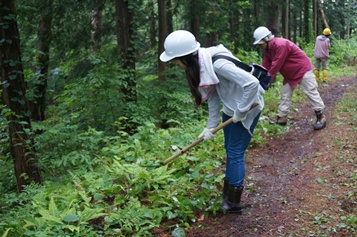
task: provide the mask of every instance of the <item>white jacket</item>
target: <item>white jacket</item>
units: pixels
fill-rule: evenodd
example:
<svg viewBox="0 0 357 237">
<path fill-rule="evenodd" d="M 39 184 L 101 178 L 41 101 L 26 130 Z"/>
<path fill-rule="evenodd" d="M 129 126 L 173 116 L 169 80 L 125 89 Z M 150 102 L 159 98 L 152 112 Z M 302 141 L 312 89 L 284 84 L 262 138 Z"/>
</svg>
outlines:
<svg viewBox="0 0 357 237">
<path fill-rule="evenodd" d="M 241 122 L 246 129 L 250 129 L 254 119 L 262 110 L 264 106 L 264 102 L 263 95 L 265 91 L 260 85 L 258 79 L 249 73 L 240 68 L 237 67 L 234 63 L 224 59 L 218 59 L 213 63 L 214 70 L 220 82 L 216 85 L 216 89 L 208 100 L 209 115 L 207 128 L 215 128 L 219 124 L 220 118 L 220 111 L 221 103 L 223 106 L 223 112 L 229 116 L 233 116 L 235 109 L 243 113 L 246 112 L 247 114 L 246 118 Z M 229 56 L 236 59 L 229 50 L 222 45 L 207 48 L 212 57 L 219 54 Z M 250 107 L 255 102 L 259 103 L 259 105 L 253 109 L 249 111 Z"/>
</svg>

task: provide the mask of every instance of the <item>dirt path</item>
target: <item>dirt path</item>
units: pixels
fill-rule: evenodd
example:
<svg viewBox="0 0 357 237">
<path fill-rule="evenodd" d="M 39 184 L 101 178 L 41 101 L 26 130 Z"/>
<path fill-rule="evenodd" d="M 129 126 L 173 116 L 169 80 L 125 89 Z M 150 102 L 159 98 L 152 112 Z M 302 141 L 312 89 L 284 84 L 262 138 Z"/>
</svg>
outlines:
<svg viewBox="0 0 357 237">
<path fill-rule="evenodd" d="M 247 155 L 247 170 L 246 189 L 242 198 L 243 204 L 249 204 L 253 206 L 245 210 L 242 215 L 232 214 L 211 216 L 200 222 L 185 235 L 189 237 L 230 237 L 237 236 L 250 237 L 279 236 L 349 236 L 338 230 L 334 235 L 329 225 L 337 224 L 323 222 L 323 218 L 329 218 L 329 213 L 336 214 L 341 210 L 341 204 L 346 199 L 347 191 L 338 182 L 334 168 L 336 164 L 336 153 L 338 148 L 334 143 L 336 139 L 353 138 L 355 144 L 356 131 L 348 128 L 349 124 L 341 126 L 334 126 L 334 109 L 336 104 L 349 87 L 357 85 L 357 78 L 341 78 L 336 82 L 332 82 L 327 86 L 320 86 L 319 91 L 325 103 L 328 121 L 327 127 L 320 131 L 315 131 L 311 128 L 316 118 L 307 103 L 298 106 L 299 112 L 292 113 L 288 132 L 281 138 L 269 140 L 265 146 L 250 150 Z M 351 156 L 357 157 L 357 149 L 351 149 Z"/>
</svg>

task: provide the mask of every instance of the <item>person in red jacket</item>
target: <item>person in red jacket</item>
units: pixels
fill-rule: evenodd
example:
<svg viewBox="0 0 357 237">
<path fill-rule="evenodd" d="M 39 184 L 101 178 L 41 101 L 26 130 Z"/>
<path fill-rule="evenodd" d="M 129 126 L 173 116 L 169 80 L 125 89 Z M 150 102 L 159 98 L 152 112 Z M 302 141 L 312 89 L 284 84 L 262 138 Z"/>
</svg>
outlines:
<svg viewBox="0 0 357 237">
<path fill-rule="evenodd" d="M 310 59 L 295 43 L 283 38 L 275 37 L 268 28 L 261 26 L 256 29 L 253 34 L 255 40 L 253 44 L 255 45 L 259 45 L 263 52 L 263 60 L 262 65 L 267 69 L 273 81 L 278 72 L 284 77 L 280 101 L 278 109 L 278 116 L 271 124 L 286 125 L 290 107 L 291 99 L 295 88 L 299 84 L 304 93 L 305 93 L 312 108 L 315 112 L 317 119 L 313 129 L 318 130 L 323 129 L 326 125 L 326 118 L 324 112 L 325 106 L 318 91 L 318 87 L 313 70 L 314 68 Z"/>
<path fill-rule="evenodd" d="M 329 57 L 330 38 L 329 40 L 329 38 L 331 34 L 331 30 L 329 28 L 325 28 L 322 35 L 317 36 L 315 43 L 314 51 L 315 63 L 315 68 L 314 72 L 317 80 L 319 81 L 320 79 L 320 70 L 322 67 L 322 80 L 323 82 L 327 82 L 328 70 L 327 65 Z"/>
</svg>

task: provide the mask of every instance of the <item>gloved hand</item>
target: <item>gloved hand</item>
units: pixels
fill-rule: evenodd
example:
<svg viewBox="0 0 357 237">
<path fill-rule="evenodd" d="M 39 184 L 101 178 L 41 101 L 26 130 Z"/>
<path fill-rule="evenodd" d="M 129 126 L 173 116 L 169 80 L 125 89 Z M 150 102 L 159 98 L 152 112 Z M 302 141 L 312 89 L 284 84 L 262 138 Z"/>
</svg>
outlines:
<svg viewBox="0 0 357 237">
<path fill-rule="evenodd" d="M 212 132 L 210 132 L 214 129 L 213 128 L 209 129 L 210 128 L 205 128 L 202 133 L 198 136 L 198 138 L 202 138 L 202 136 L 205 141 L 206 141 L 211 139 L 215 137 L 216 135 L 217 134 L 212 134 Z"/>
<path fill-rule="evenodd" d="M 233 122 L 236 123 L 240 121 L 242 121 L 246 118 L 248 111 L 244 112 L 241 112 L 237 110 L 234 112 L 233 118 Z"/>
</svg>

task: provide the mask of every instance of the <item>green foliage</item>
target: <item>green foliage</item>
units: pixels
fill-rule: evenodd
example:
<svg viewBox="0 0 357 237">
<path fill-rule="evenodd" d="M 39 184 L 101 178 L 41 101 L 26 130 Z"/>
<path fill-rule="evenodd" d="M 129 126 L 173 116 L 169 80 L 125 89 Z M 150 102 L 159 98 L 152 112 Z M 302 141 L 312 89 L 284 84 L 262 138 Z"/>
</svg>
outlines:
<svg viewBox="0 0 357 237">
<path fill-rule="evenodd" d="M 350 90 L 350 91 L 344 94 L 344 99 L 338 102 L 336 106 L 336 108 L 338 111 L 335 116 L 340 120 L 351 123 L 352 122 L 357 120 L 357 109 L 356 111 L 357 105 L 356 90 Z"/>
<path fill-rule="evenodd" d="M 183 71 L 168 66 L 166 81 L 160 81 L 157 76 L 157 41 L 150 36 L 152 18 L 157 21 L 154 9 L 148 14 L 147 10 L 150 2 L 130 1 L 135 19 L 135 34 L 132 39 L 137 53 L 135 76 L 137 101 L 128 102 L 121 91 L 125 84 L 122 79 L 133 73 L 118 67 L 117 48 L 115 34 L 115 9 L 113 4 L 103 4 L 103 25 L 100 51 L 95 54 L 90 50 L 90 12 L 97 2 L 53 1 L 54 14 L 50 69 L 47 94 L 48 101 L 47 120 L 32 125 L 37 133 L 35 146 L 39 165 L 45 181 L 43 185 L 28 185 L 20 195 L 15 192 L 15 181 L 9 149 L 5 114 L 9 111 L 2 107 L 0 139 L 2 143 L 0 161 L 0 233 L 5 236 L 151 236 L 150 231 L 169 219 L 173 236 L 182 236 L 183 229 L 196 220 L 195 212 L 199 211 L 207 215 L 215 214 L 219 208 L 219 199 L 225 159 L 222 130 L 213 141 L 204 142 L 176 159 L 167 166 L 161 166 L 162 161 L 194 141 L 206 124 L 207 109 L 204 103 L 198 111 L 194 109 Z M 201 22 L 201 42 L 203 46 L 207 37 L 216 34 L 219 41 L 237 52 L 237 56 L 245 63 L 261 63 L 259 52 L 245 50 L 252 48 L 252 32 L 261 20 L 256 18 L 248 1 L 220 1 L 206 3 L 199 8 L 199 13 L 205 16 Z M 27 1 L 19 0 L 18 5 L 24 72 L 29 86 L 37 82 L 32 69 L 32 59 L 41 52 L 36 51 L 38 23 L 42 1 Z M 252 145 L 264 144 L 266 137 L 282 135 L 285 130 L 281 127 L 269 125 L 269 120 L 276 116 L 282 78 L 278 77 L 276 84 L 265 93 L 265 106 L 252 140 Z M 352 63 L 356 54 L 356 37 L 349 40 L 332 40 L 333 53 L 329 62 L 333 74 L 352 72 L 344 65 Z M 185 1 L 170 9 L 174 20 L 174 29 L 188 28 L 192 15 L 184 7 L 193 1 Z M 341 216 L 340 227 L 356 229 L 355 215 Z M 298 39 L 298 43 L 311 58 L 314 45 L 305 43 L 305 39 Z M 227 23 L 232 14 L 240 16 L 238 29 L 234 29 Z M 297 90 L 292 102 L 303 100 L 303 96 Z M 352 110 L 356 105 L 346 103 L 341 107 Z M 29 87 L 27 98 L 35 96 Z M 131 128 L 135 128 L 136 134 L 127 133 Z M 237 38 L 231 36 L 231 32 L 236 32 Z M 237 40 L 241 48 L 235 49 Z M 315 218 L 315 222 L 321 222 L 322 218 Z M 232 11 L 239 4 L 238 12 Z M 206 205 L 212 201 L 213 205 Z"/>
<path fill-rule="evenodd" d="M 0 168 L 1 166 L 0 173 L 0 178 L 1 176 L 0 183 L 0 193 L 2 193 L 11 192 L 16 190 L 16 179 L 14 173 L 14 168 L 12 162 L 9 161 L 6 156 L 2 155 L 1 157 L 0 155 Z"/>
<path fill-rule="evenodd" d="M 103 137 L 103 133 L 95 130 L 91 128 L 86 131 L 79 130 L 78 126 L 60 123 L 52 125 L 52 123 L 48 125 L 40 124 L 34 124 L 35 129 L 43 130 L 44 132 L 36 137 L 36 147 L 38 159 L 38 165 L 41 169 L 46 170 L 46 173 L 57 179 L 67 172 L 68 169 L 73 170 L 92 170 L 97 164 L 95 157 L 100 151 L 103 146 L 108 142 L 107 138 Z"/>
<path fill-rule="evenodd" d="M 4 193 L 8 191 L 16 190 L 16 178 L 15 180 L 13 165 L 11 161 L 10 152 L 10 144 L 9 139 L 7 122 L 6 117 L 13 113 L 8 109 L 6 109 L 6 105 L 0 104 L 0 109 L 1 113 L 0 120 L 0 172 L 0 193 Z"/>
<path fill-rule="evenodd" d="M 140 97 L 138 102 L 139 106 L 137 113 L 139 118 L 143 117 L 145 121 L 150 120 L 147 118 L 153 117 L 152 122 L 158 122 L 163 121 L 164 123 L 162 127 L 174 126 L 189 122 L 201 118 L 203 114 L 206 114 L 207 110 L 206 105 L 203 103 L 197 111 L 194 107 L 194 103 L 188 87 L 184 71 L 176 68 L 168 68 L 166 73 L 167 77 L 167 81 L 161 81 L 156 78 L 149 80 L 147 76 L 139 81 L 141 90 L 140 91 Z M 156 93 L 159 89 L 161 93 Z"/>
<path fill-rule="evenodd" d="M 124 100 L 122 94 L 120 91 L 122 84 L 120 77 L 125 74 L 125 71 L 119 71 L 116 64 L 109 67 L 106 59 L 100 57 L 96 57 L 76 63 L 82 67 L 86 66 L 89 70 L 84 74 L 80 74 L 78 70 L 74 72 L 68 71 L 67 66 L 61 70 L 66 75 L 78 76 L 81 78 L 68 78 L 69 82 L 64 88 L 64 90 L 62 94 L 56 97 L 56 100 L 59 105 L 58 107 L 52 107 L 49 111 L 49 116 L 54 117 L 60 116 L 80 126 L 82 130 L 91 127 L 108 132 L 112 131 L 114 122 L 121 116 L 123 115 L 124 107 L 119 105 L 123 105 Z"/>
<path fill-rule="evenodd" d="M 4 210 L 12 210 L 6 213 L 0 228 L 10 236 L 13 234 L 31 236 L 65 235 L 70 236 L 91 236 L 97 233 L 119 236 L 150 236 L 150 229 L 160 226 L 162 220 L 169 219 L 182 226 L 189 226 L 191 221 L 195 220 L 195 209 L 208 213 L 215 213 L 219 208 L 219 202 L 215 202 L 207 208 L 207 201 L 217 199 L 224 174 L 217 175 L 216 171 L 223 165 L 224 160 L 223 137 L 220 131 L 214 141 L 205 142 L 178 158 L 167 166 L 161 166 L 162 161 L 195 140 L 197 135 L 205 127 L 205 122 L 198 121 L 167 129 L 157 129 L 153 123 L 147 122 L 138 128 L 138 132 L 131 136 L 124 133 L 117 137 L 105 138 L 102 133 L 93 129 L 83 132 L 77 126 L 61 123 L 55 124 L 49 120 L 45 123 L 36 124 L 35 128 L 44 132 L 35 138 L 40 159 L 40 166 L 44 172 L 53 177 L 53 181 L 48 180 L 43 186 L 28 186 L 25 192 L 18 197 L 6 195 L 1 200 L 8 200 Z M 21 213 L 15 222 L 8 222 L 15 214 Z"/>
<path fill-rule="evenodd" d="M 339 66 L 344 64 L 351 65 L 352 67 L 353 63 L 355 66 L 357 63 L 357 37 L 355 37 L 349 40 L 336 40 L 332 39 L 332 44 L 331 48 L 332 52 L 331 56 L 329 60 L 329 64 L 335 66 Z"/>
<path fill-rule="evenodd" d="M 86 195 L 86 193 L 82 191 L 74 192 L 72 188 L 67 189 L 64 185 L 55 191 L 47 196 L 45 200 L 37 195 L 32 200 L 32 206 L 40 216 L 25 220 L 26 224 L 22 227 L 27 230 L 25 233 L 27 236 L 52 235 L 57 232 L 57 234 L 70 233 L 74 233 L 70 236 L 75 236 L 74 234 L 82 236 L 88 232 L 88 227 L 86 227 L 90 220 L 106 215 L 101 208 L 97 206 L 93 209 L 91 202 L 92 198 Z"/>
<path fill-rule="evenodd" d="M 92 220 L 106 214 L 102 212 L 103 208 L 92 203 L 92 198 L 88 196 L 84 191 L 75 189 L 73 185 L 61 185 L 50 182 L 41 186 L 33 185 L 27 186 L 24 192 L 17 197 L 7 195 L 7 205 L 3 204 L 4 209 L 8 211 L 2 214 L 7 217 L 3 219 L 1 226 L 6 226 L 9 236 L 59 236 L 67 233 L 67 236 L 91 236 L 86 234 L 91 233 L 92 227 L 87 225 Z M 7 209 L 13 205 L 12 209 Z M 42 195 L 45 191 L 46 195 Z"/>
<path fill-rule="evenodd" d="M 104 233 L 119 236 L 135 235 L 140 236 L 150 236 L 150 229 L 159 226 L 163 219 L 173 219 L 176 223 L 186 225 L 196 218 L 193 211 L 198 209 L 206 210 L 206 200 L 215 199 L 218 191 L 216 185 L 222 181 L 222 175 L 218 176 L 211 172 L 220 167 L 223 154 L 221 150 L 207 144 L 202 144 L 203 149 L 198 151 L 194 157 L 189 153 L 179 158 L 169 166 L 159 166 L 163 160 L 172 153 L 175 146 L 183 146 L 195 139 L 188 134 L 196 134 L 204 127 L 199 124 L 191 126 L 192 130 L 182 133 L 182 129 L 156 130 L 153 124 L 147 124 L 140 128 L 138 134 L 128 137 L 125 141 L 118 140 L 111 145 L 107 145 L 102 151 L 102 156 L 92 157 L 94 163 L 100 163 L 91 172 L 88 164 L 83 164 L 87 169 L 79 169 L 62 176 L 62 182 L 47 181 L 43 186 L 28 186 L 25 192 L 18 197 L 6 195 L 1 201 L 8 200 L 7 205 L 3 205 L 4 217 L 0 227 L 0 231 L 8 231 L 9 235 L 13 234 L 31 236 L 51 236 L 55 235 L 82 236 L 89 236 L 100 230 Z M 82 145 L 84 150 L 89 148 L 97 142 L 86 143 L 82 136 Z M 10 221 L 17 212 L 16 222 Z M 217 210 L 220 205 L 216 205 L 211 211 Z M 218 140 L 223 140 L 222 136 L 218 136 Z M 93 136 L 94 131 L 90 137 L 97 141 Z M 68 169 L 69 165 L 61 164 Z M 69 139 L 61 137 L 59 139 Z"/>
<path fill-rule="evenodd" d="M 262 61 L 262 59 L 258 52 L 254 51 L 247 51 L 239 49 L 238 52 L 238 54 L 236 56 L 243 62 L 247 64 L 256 63 L 261 65 Z"/>
</svg>

